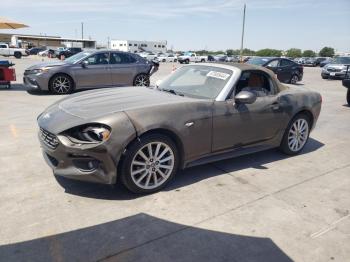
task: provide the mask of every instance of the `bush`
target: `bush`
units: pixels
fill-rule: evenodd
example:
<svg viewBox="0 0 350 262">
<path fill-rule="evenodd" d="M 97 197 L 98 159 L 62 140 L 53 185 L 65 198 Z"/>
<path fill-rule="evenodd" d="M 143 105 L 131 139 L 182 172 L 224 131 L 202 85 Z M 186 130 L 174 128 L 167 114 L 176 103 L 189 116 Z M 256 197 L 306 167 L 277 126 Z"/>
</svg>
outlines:
<svg viewBox="0 0 350 262">
<path fill-rule="evenodd" d="M 319 53 L 319 56 L 324 57 L 333 57 L 335 52 L 334 53 L 334 49 L 330 47 L 325 47 L 321 49 Z"/>
<path fill-rule="evenodd" d="M 292 48 L 286 51 L 286 56 L 288 57 L 295 58 L 300 57 L 302 56 L 302 52 L 301 49 L 296 48 Z"/>
<path fill-rule="evenodd" d="M 315 57 L 316 55 L 316 53 L 312 50 L 304 50 L 302 56 L 305 57 Z"/>
<path fill-rule="evenodd" d="M 259 50 L 255 53 L 257 56 L 270 57 L 280 57 L 282 55 L 282 51 L 281 50 L 271 49 L 270 49 L 266 48 L 268 49 L 263 49 Z"/>
</svg>

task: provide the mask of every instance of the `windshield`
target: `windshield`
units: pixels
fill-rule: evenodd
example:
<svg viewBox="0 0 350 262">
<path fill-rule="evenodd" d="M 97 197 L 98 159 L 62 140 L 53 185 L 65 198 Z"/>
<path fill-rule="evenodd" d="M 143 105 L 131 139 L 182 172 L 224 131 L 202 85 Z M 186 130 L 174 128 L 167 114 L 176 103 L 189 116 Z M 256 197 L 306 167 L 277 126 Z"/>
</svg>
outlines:
<svg viewBox="0 0 350 262">
<path fill-rule="evenodd" d="M 160 84 L 158 88 L 164 91 L 171 92 L 178 95 L 198 98 L 207 99 L 215 99 L 227 83 L 232 75 L 232 71 L 227 69 L 211 66 L 196 66 L 192 65 L 182 67 L 177 70 Z"/>
<path fill-rule="evenodd" d="M 249 59 L 246 63 L 249 64 L 258 65 L 262 65 L 269 61 L 271 59 L 267 58 L 256 57 L 256 58 Z"/>
<path fill-rule="evenodd" d="M 86 57 L 92 54 L 92 52 L 82 52 L 78 53 L 64 60 L 65 62 L 72 63 L 72 64 L 77 62 Z"/>
<path fill-rule="evenodd" d="M 350 64 L 350 57 L 335 57 L 332 61 L 331 63 L 334 64 Z"/>
</svg>

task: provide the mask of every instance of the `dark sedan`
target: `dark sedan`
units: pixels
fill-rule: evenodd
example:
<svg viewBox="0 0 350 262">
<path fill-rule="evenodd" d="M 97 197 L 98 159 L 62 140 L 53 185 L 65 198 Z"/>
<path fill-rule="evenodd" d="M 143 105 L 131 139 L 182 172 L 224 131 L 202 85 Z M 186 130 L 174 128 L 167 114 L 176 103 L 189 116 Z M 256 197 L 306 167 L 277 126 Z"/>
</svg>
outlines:
<svg viewBox="0 0 350 262">
<path fill-rule="evenodd" d="M 68 178 L 114 185 L 118 178 L 130 191 L 138 193 L 151 193 L 159 190 L 171 180 L 179 169 L 277 147 L 287 154 L 294 155 L 301 152 L 308 140 L 310 132 L 316 124 L 321 108 L 321 97 L 319 93 L 300 87 L 289 87 L 281 84 L 270 70 L 260 67 L 241 64 L 209 64 L 197 65 L 193 64 L 181 67 L 165 79 L 154 89 L 143 87 L 137 88 L 129 87 L 90 91 L 72 95 L 48 107 L 38 118 L 40 130 L 39 135 L 44 157 L 56 175 Z"/>
<path fill-rule="evenodd" d="M 34 47 L 32 48 L 28 50 L 27 49 L 27 54 L 30 55 L 37 55 L 39 52 L 44 51 L 48 48 L 45 47 Z"/>
<path fill-rule="evenodd" d="M 65 58 L 71 57 L 72 56 L 83 51 L 82 48 L 68 48 L 64 50 L 63 50 L 58 53 L 58 57 L 60 60 L 62 56 Z"/>
<path fill-rule="evenodd" d="M 259 65 L 267 68 L 274 72 L 277 76 L 277 77 L 281 82 L 295 84 L 299 81 L 301 81 L 303 77 L 303 66 L 294 62 L 294 61 L 284 58 L 275 58 L 256 57 L 249 59 L 246 63 L 255 65 Z"/>
</svg>

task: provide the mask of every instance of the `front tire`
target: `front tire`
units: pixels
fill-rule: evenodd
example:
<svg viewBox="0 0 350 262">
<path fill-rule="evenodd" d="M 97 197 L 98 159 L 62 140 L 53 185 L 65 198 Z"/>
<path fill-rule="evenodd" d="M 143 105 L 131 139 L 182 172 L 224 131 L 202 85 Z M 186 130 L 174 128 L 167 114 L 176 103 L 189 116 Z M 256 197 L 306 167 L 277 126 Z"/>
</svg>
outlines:
<svg viewBox="0 0 350 262">
<path fill-rule="evenodd" d="M 68 94 L 72 92 L 74 88 L 74 83 L 72 79 L 72 78 L 65 74 L 57 74 L 51 79 L 49 84 L 49 88 L 51 92 L 57 95 L 63 95 Z"/>
<path fill-rule="evenodd" d="M 347 102 L 350 107 L 350 88 L 348 88 L 347 93 Z"/>
<path fill-rule="evenodd" d="M 150 86 L 150 77 L 146 74 L 140 74 L 136 76 L 133 82 L 133 85 L 136 86 L 148 86 L 146 87 Z"/>
<path fill-rule="evenodd" d="M 166 186 L 176 173 L 178 166 L 178 153 L 176 145 L 169 137 L 159 134 L 152 134 L 143 137 L 139 140 L 133 142 L 129 148 L 127 149 L 125 157 L 122 159 L 120 169 L 122 182 L 132 193 L 152 193 L 160 190 Z"/>
<path fill-rule="evenodd" d="M 323 76 L 322 74 L 322 79 L 328 79 L 330 77 L 326 76 Z"/>
<path fill-rule="evenodd" d="M 280 150 L 286 154 L 291 155 L 295 155 L 301 152 L 308 140 L 310 132 L 311 127 L 310 126 L 310 120 L 308 116 L 304 114 L 299 114 L 293 118 L 290 122 L 286 130 L 284 135 L 280 146 Z"/>
</svg>

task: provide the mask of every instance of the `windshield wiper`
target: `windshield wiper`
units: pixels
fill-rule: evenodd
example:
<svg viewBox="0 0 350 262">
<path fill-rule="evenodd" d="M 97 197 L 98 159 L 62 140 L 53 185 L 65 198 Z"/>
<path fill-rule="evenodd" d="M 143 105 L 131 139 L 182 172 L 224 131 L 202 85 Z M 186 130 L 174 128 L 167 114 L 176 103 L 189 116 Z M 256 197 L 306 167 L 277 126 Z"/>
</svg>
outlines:
<svg viewBox="0 0 350 262">
<path fill-rule="evenodd" d="M 159 90 L 164 91 L 175 95 L 184 96 L 184 94 L 174 91 L 176 90 L 170 89 L 161 89 Z"/>
</svg>

